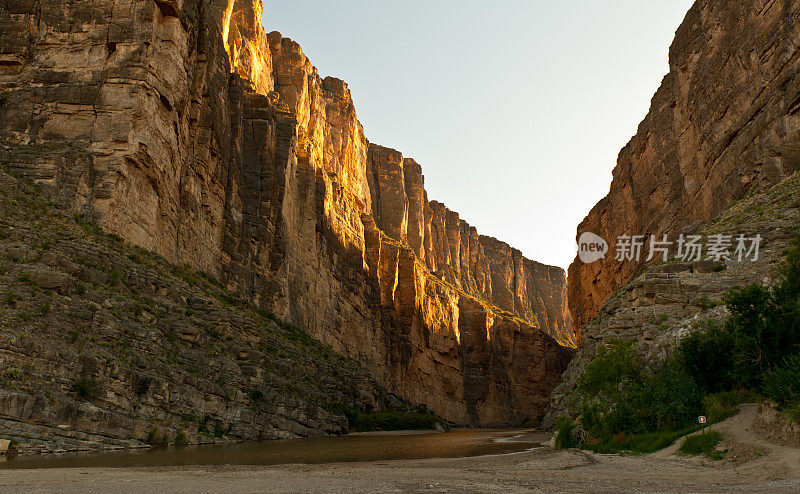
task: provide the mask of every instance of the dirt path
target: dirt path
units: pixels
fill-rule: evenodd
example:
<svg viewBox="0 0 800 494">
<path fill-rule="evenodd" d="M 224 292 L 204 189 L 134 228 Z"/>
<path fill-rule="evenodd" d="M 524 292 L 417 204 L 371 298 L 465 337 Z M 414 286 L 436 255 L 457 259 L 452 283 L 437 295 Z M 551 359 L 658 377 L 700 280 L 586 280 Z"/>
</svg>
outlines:
<svg viewBox="0 0 800 494">
<path fill-rule="evenodd" d="M 800 492 L 800 448 L 782 447 L 759 438 L 749 430 L 756 406 L 744 405 L 741 414 L 713 427 L 722 433 L 734 459 L 717 462 L 701 458 L 686 458 L 673 455 L 676 446 L 652 455 L 633 457 L 594 454 L 578 451 L 555 451 L 545 448 L 511 455 L 475 458 L 317 465 L 290 465 L 274 467 L 158 468 L 138 469 L 88 469 L 20 470 L 0 471 L 0 491 L 21 492 L 207 492 L 486 492 L 490 493 L 543 492 L 760 492 L 779 493 Z"/>
</svg>

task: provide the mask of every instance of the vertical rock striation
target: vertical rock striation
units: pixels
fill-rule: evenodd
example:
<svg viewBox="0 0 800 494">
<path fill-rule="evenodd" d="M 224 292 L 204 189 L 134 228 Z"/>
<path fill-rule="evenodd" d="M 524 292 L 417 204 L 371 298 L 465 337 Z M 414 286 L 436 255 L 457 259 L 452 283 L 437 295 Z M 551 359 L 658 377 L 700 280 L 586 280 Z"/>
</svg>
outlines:
<svg viewBox="0 0 800 494">
<path fill-rule="evenodd" d="M 345 82 L 331 77 L 322 79 L 296 42 L 261 28 L 261 0 L 104 0 L 64 2 L 6 0 L 0 7 L 0 106 L 7 118 L 0 122 L 0 158 L 13 169 L 35 180 L 62 206 L 81 213 L 137 245 L 152 249 L 171 260 L 209 271 L 252 301 L 365 364 L 387 388 L 458 423 L 508 424 L 540 414 L 571 354 L 556 342 L 573 343 L 564 271 L 525 259 L 520 252 L 495 239 L 483 236 L 442 204 L 428 200 L 420 165 L 397 151 L 368 143 Z"/>
<path fill-rule="evenodd" d="M 578 233 L 592 231 L 612 243 L 620 235 L 677 235 L 685 227 L 714 217 L 755 186 L 775 183 L 800 166 L 800 50 L 800 2 L 786 0 L 722 1 L 698 0 L 690 10 L 677 32 L 669 54 L 669 71 L 652 101 L 650 111 L 638 128 L 638 132 L 620 153 L 609 194 L 595 206 L 578 228 Z M 576 260 L 569 269 L 569 307 L 575 324 L 578 329 L 591 320 L 614 291 L 633 279 L 642 268 L 641 264 L 615 262 L 612 254 L 609 259 L 587 265 Z"/>
</svg>

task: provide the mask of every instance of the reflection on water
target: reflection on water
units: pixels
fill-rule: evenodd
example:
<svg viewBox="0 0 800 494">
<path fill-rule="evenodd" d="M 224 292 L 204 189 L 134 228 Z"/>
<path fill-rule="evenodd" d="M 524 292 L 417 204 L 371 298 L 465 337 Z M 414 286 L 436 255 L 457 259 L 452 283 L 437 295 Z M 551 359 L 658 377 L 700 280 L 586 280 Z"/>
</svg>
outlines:
<svg viewBox="0 0 800 494">
<path fill-rule="evenodd" d="M 175 448 L 94 454 L 76 454 L 52 456 L 25 456 L 0 460 L 0 468 L 122 467 L 210 465 L 269 465 L 295 463 L 315 464 L 320 463 L 407 459 L 446 458 L 511 453 L 525 450 L 538 445 L 530 440 L 508 440 L 516 434 L 509 431 L 459 430 L 447 433 L 431 433 L 364 435 L 269 441 L 228 445 L 193 446 Z"/>
</svg>

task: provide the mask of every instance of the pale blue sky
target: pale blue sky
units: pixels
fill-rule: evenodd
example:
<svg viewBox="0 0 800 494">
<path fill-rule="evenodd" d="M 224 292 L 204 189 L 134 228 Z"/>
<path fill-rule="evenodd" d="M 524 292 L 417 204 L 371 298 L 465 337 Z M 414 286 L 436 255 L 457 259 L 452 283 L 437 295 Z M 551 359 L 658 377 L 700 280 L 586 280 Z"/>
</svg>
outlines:
<svg viewBox="0 0 800 494">
<path fill-rule="evenodd" d="M 634 134 L 649 108 L 650 100 L 667 71 L 668 49 L 678 26 L 693 2 L 686 0 L 606 0 L 566 1 L 512 0 L 378 1 L 358 0 L 265 1 L 264 23 L 268 32 L 275 30 L 299 42 L 322 76 L 333 75 L 348 82 L 369 141 L 397 149 L 422 164 L 429 199 L 441 201 L 484 234 L 494 236 L 521 250 L 528 258 L 566 268 L 575 256 L 575 228 L 595 203 L 607 194 L 618 152 Z"/>
</svg>

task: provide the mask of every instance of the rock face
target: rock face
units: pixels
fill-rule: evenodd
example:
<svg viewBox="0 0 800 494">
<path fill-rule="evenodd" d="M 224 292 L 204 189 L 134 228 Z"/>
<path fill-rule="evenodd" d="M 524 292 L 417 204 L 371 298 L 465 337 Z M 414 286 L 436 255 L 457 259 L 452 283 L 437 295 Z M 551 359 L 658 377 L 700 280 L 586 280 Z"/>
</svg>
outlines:
<svg viewBox="0 0 800 494">
<path fill-rule="evenodd" d="M 722 324 L 729 313 L 721 300 L 723 295 L 732 289 L 756 283 L 770 286 L 792 240 L 800 233 L 800 171 L 777 185 L 739 201 L 711 221 L 686 228 L 685 234 L 709 235 L 734 233 L 749 236 L 762 235 L 764 239 L 757 262 L 732 260 L 725 262 L 702 261 L 691 263 L 672 262 L 648 267 L 642 274 L 612 295 L 606 302 L 595 319 L 584 326 L 578 350 L 553 393 L 543 425 L 550 427 L 558 416 L 577 416 L 581 397 L 576 389 L 579 376 L 596 355 L 599 348 L 617 340 L 634 340 L 647 365 L 654 371 L 660 368 L 683 337 L 711 322 Z"/>
<path fill-rule="evenodd" d="M 650 112 L 639 126 L 638 132 L 620 153 L 609 194 L 597 204 L 578 228 L 578 234 L 589 231 L 600 235 L 612 244 L 619 235 L 677 235 L 687 225 L 715 217 L 757 184 L 774 184 L 800 166 L 800 76 L 800 3 L 795 1 L 725 1 L 697 0 L 678 29 L 668 57 L 670 70 L 652 101 Z M 613 261 L 613 253 L 608 259 L 587 265 L 576 260 L 569 269 L 569 305 L 574 324 L 579 328 L 591 321 L 611 294 L 634 278 L 643 266 L 632 262 L 621 263 Z"/>
<path fill-rule="evenodd" d="M 35 187 L 0 170 L 0 321 L 0 436 L 15 440 L 23 453 L 136 447 L 162 443 L 188 443 L 304 437 L 348 432 L 346 411 L 409 410 L 417 408 L 390 393 L 365 369 L 297 329 L 248 307 L 207 275 L 182 266 L 170 265 L 160 256 L 123 243 L 80 218 L 48 206 Z"/>
<path fill-rule="evenodd" d="M 167 258 L 212 273 L 251 302 L 296 325 L 340 352 L 358 359 L 390 390 L 429 407 L 453 422 L 475 424 L 509 424 L 540 414 L 571 353 L 556 342 L 573 343 L 564 271 L 525 259 L 520 252 L 497 240 L 483 236 L 439 202 L 428 201 L 420 165 L 396 151 L 367 142 L 346 83 L 332 77 L 322 79 L 296 42 L 261 28 L 261 0 L 106 0 L 34 3 L 7 0 L 0 9 L 0 106 L 7 117 L 0 124 L 0 161 L 36 182 L 61 206 L 82 213 L 111 232 Z"/>
</svg>

